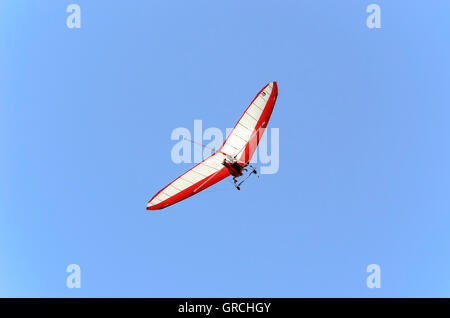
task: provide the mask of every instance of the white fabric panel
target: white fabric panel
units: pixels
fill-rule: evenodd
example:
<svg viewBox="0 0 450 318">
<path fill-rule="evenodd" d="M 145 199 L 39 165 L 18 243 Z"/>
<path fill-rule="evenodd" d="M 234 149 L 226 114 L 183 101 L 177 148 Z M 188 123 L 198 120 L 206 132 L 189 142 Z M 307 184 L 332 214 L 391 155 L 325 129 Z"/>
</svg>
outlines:
<svg viewBox="0 0 450 318">
<path fill-rule="evenodd" d="M 273 83 L 270 83 L 258 96 L 247 109 L 231 133 L 222 149 L 223 152 L 229 155 L 234 156 L 240 156 L 245 146 L 250 140 L 255 130 L 257 122 L 258 122 L 267 103 L 273 90 Z M 238 141 L 239 138 L 242 141 Z"/>
<path fill-rule="evenodd" d="M 257 121 L 258 120 L 254 118 L 246 112 L 242 117 L 240 121 L 240 123 L 244 124 L 245 126 L 250 128 L 252 131 L 256 125 Z"/>
<path fill-rule="evenodd" d="M 240 150 L 238 149 L 233 148 L 230 144 L 226 143 L 222 149 L 223 152 L 231 156 L 233 156 Z"/>
<path fill-rule="evenodd" d="M 253 117 L 253 118 L 258 119 L 259 119 L 261 115 L 263 110 L 259 108 L 253 103 L 248 109 L 246 112 L 247 113 Z"/>
<path fill-rule="evenodd" d="M 239 125 L 237 125 L 234 129 L 230 135 L 235 134 L 242 138 L 243 139 L 247 142 L 250 137 L 251 133 L 252 132 Z"/>
<path fill-rule="evenodd" d="M 153 201 L 149 203 L 148 206 L 156 204 L 160 202 L 161 202 L 161 200 L 157 198 L 155 198 L 152 200 Z"/>
<path fill-rule="evenodd" d="M 205 159 L 205 164 L 206 164 L 211 167 L 216 169 L 216 171 L 222 169 L 223 167 L 222 162 L 225 157 L 224 155 L 220 153 L 217 153 L 206 160 Z"/>
<path fill-rule="evenodd" d="M 180 178 L 179 178 L 173 182 L 172 185 L 178 189 L 181 190 L 183 190 L 187 188 L 192 185 L 191 183 L 187 182 Z"/>
<path fill-rule="evenodd" d="M 239 137 L 235 134 L 232 134 L 228 139 L 227 144 L 228 146 L 228 144 L 240 150 L 241 149 L 246 145 L 246 143 L 243 139 Z"/>
<path fill-rule="evenodd" d="M 201 164 L 192 169 L 195 171 L 199 171 L 198 172 L 205 176 L 208 176 L 214 173 L 215 171 L 215 170 L 205 165 Z"/>
<path fill-rule="evenodd" d="M 253 103 L 256 106 L 262 110 L 263 110 L 266 104 L 266 102 L 261 96 L 257 96 L 259 97 L 255 99 Z"/>
<path fill-rule="evenodd" d="M 196 168 L 192 168 L 190 171 L 195 174 L 201 177 L 202 180 L 204 178 L 207 177 L 208 174 L 203 173 L 203 174 Z M 203 164 L 202 166 L 204 166 Z"/>
<path fill-rule="evenodd" d="M 223 168 L 222 162 L 225 157 L 222 153 L 216 153 L 184 174 L 180 177 L 171 183 L 163 190 L 152 200 L 147 204 L 150 206 L 157 204 L 167 199 L 172 196 L 177 194 L 183 190 L 204 179 L 208 178 L 219 170 Z"/>
<path fill-rule="evenodd" d="M 192 171 L 188 171 L 188 172 L 184 174 L 182 178 L 194 184 L 195 183 L 203 179 L 204 177 Z"/>
<path fill-rule="evenodd" d="M 170 196 L 171 196 L 179 192 L 178 190 L 171 185 L 170 185 L 164 189 L 164 192 Z"/>
<path fill-rule="evenodd" d="M 165 191 L 163 191 L 159 193 L 157 197 L 163 201 L 164 200 L 170 197 L 170 196 L 165 193 L 163 192 Z"/>
</svg>

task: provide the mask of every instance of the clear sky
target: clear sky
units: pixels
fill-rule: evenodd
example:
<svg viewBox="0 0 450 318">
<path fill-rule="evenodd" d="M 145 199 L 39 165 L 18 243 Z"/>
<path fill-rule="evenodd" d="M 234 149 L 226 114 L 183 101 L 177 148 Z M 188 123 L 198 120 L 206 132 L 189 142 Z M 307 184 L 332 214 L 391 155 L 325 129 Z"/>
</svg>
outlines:
<svg viewBox="0 0 450 318">
<path fill-rule="evenodd" d="M 0 297 L 434 297 L 450 296 L 450 150 L 450 1 L 299 1 L 212 1 L 0 0 Z M 279 95 L 268 127 L 280 128 L 280 167 L 278 173 L 249 180 L 240 193 L 226 180 L 191 198 L 159 212 L 145 211 L 146 202 L 163 186 L 193 165 L 172 163 L 170 132 L 177 127 L 193 128 L 194 119 L 202 119 L 204 127 L 231 128 L 258 91 L 269 81 L 278 81 Z M 81 268 L 81 289 L 66 288 L 66 266 L 77 263 Z M 81 6 L 81 29 L 68 29 L 66 7 L 73 2 Z M 373 2 L 381 6 L 381 29 L 368 29 L 366 7 Z M 381 265 L 381 289 L 369 289 L 366 285 L 368 264 Z"/>
</svg>

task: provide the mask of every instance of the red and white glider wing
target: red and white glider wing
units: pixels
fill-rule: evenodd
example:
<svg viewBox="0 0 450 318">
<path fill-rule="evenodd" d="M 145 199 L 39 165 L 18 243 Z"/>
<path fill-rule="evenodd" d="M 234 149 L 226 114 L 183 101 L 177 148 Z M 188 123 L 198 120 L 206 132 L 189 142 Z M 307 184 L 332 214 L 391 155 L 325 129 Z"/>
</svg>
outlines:
<svg viewBox="0 0 450 318">
<path fill-rule="evenodd" d="M 276 82 L 271 82 L 264 87 L 253 100 L 231 132 L 218 152 L 212 155 L 176 179 L 161 190 L 147 203 L 147 210 L 154 210 L 161 209 L 185 199 L 195 194 L 220 181 L 230 175 L 229 170 L 222 164 L 227 155 L 234 157 L 241 162 L 247 163 L 251 158 L 257 146 L 271 115 L 276 99 L 278 91 Z"/>
<path fill-rule="evenodd" d="M 234 158 L 246 164 L 250 160 L 269 121 L 278 93 L 277 82 L 270 82 L 258 93 L 239 120 L 227 138 L 219 151 Z"/>
<path fill-rule="evenodd" d="M 229 174 L 228 170 L 222 164 L 226 156 L 221 153 L 217 152 L 212 155 L 170 183 L 156 194 L 147 204 L 147 210 L 154 210 L 161 209 L 185 199 L 201 191 L 227 177 Z"/>
</svg>

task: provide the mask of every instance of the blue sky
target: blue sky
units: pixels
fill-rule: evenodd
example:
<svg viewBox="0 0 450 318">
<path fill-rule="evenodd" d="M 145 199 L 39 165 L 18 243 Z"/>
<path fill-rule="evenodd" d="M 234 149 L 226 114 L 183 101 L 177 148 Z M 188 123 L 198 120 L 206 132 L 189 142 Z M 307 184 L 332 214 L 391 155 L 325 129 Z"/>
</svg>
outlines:
<svg viewBox="0 0 450 318">
<path fill-rule="evenodd" d="M 449 1 L 224 1 L 99 1 L 1 0 L 0 11 L 0 297 L 449 297 L 450 151 L 450 78 Z M 192 198 L 156 213 L 144 210 L 147 202 L 158 190 L 193 164 L 173 164 L 169 153 L 175 143 L 169 137 L 175 127 L 193 128 L 194 119 L 202 119 L 204 127 L 232 127 L 259 89 L 272 80 L 278 81 L 279 95 L 269 126 L 280 129 L 280 170 L 275 174 L 249 180 L 243 191 L 237 192 L 226 180 Z M 366 28 L 366 6 L 373 2 L 381 6 L 382 29 Z M 82 29 L 66 28 L 66 7 L 73 2 L 81 6 Z M 366 288 L 366 267 L 373 263 L 381 265 L 381 289 Z M 82 288 L 66 288 L 66 266 L 80 264 Z"/>
</svg>

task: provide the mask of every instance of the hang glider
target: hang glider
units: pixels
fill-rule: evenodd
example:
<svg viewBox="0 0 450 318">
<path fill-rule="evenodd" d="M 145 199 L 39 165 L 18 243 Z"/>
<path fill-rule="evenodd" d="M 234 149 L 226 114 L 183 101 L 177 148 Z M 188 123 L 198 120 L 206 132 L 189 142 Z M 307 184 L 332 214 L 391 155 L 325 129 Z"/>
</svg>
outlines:
<svg viewBox="0 0 450 318">
<path fill-rule="evenodd" d="M 238 190 L 243 181 L 237 184 L 236 178 L 241 176 L 250 166 L 252 170 L 248 176 L 252 174 L 256 174 L 256 169 L 249 164 L 250 160 L 269 121 L 278 93 L 277 82 L 270 82 L 259 92 L 247 108 L 219 150 L 186 172 L 155 194 L 150 200 L 147 205 L 147 210 L 156 210 L 164 208 L 187 198 L 205 189 L 227 177 L 232 174 L 235 186 Z"/>
</svg>

